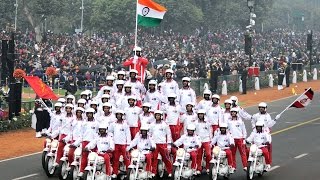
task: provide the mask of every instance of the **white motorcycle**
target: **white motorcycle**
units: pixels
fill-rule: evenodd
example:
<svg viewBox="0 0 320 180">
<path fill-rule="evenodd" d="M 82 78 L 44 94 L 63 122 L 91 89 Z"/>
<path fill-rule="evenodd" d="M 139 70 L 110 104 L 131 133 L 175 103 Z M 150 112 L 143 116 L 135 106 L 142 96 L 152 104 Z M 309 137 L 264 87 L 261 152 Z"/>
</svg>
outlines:
<svg viewBox="0 0 320 180">
<path fill-rule="evenodd" d="M 191 167 L 191 163 L 190 152 L 196 150 L 194 149 L 188 149 L 187 151 L 182 148 L 179 148 L 176 153 L 176 159 L 173 165 L 173 170 L 172 175 L 173 180 L 187 179 L 191 180 L 195 179 L 192 168 Z"/>
<path fill-rule="evenodd" d="M 68 179 L 69 172 L 71 168 L 70 167 L 70 162 L 68 160 L 68 155 L 70 148 L 70 144 L 66 144 L 64 147 L 62 159 L 61 157 L 58 168 L 58 175 L 60 180 L 64 180 Z"/>
<path fill-rule="evenodd" d="M 88 156 L 88 163 L 83 176 L 83 180 L 111 180 L 111 176 L 107 176 L 106 172 L 105 171 L 105 163 L 104 158 L 98 155 L 98 153 L 94 152 L 91 151 Z"/>
<path fill-rule="evenodd" d="M 210 162 L 210 168 L 209 175 L 209 179 L 215 180 L 220 176 L 225 178 L 228 179 L 231 173 L 230 171 L 231 169 L 230 165 L 228 163 L 226 155 L 225 149 L 229 149 L 229 147 L 221 148 L 219 146 L 215 146 L 212 151 L 212 155 L 213 155 L 212 159 Z"/>
<path fill-rule="evenodd" d="M 42 166 L 44 170 L 46 165 L 45 164 L 45 163 L 48 152 L 50 151 L 51 145 L 52 140 L 50 138 L 46 138 L 46 144 L 45 148 L 44 148 L 42 153 L 42 157 L 41 162 L 42 160 Z"/>
<path fill-rule="evenodd" d="M 57 168 L 57 166 L 55 166 L 57 156 L 57 152 L 59 144 L 59 141 L 57 140 L 52 140 L 51 145 L 50 151 L 47 153 L 45 161 L 45 169 L 44 167 L 45 172 L 48 177 L 52 177 L 55 173 Z"/>
<path fill-rule="evenodd" d="M 71 164 L 71 168 L 69 174 L 69 178 L 67 179 L 74 180 L 79 180 L 78 174 L 80 173 L 81 156 L 82 152 L 82 147 L 81 145 L 75 149 L 74 154 L 74 159 L 72 163 Z"/>
<path fill-rule="evenodd" d="M 250 147 L 250 151 L 248 159 L 247 180 L 252 180 L 254 176 L 254 174 L 258 174 L 258 176 L 263 176 L 265 168 L 266 168 L 265 158 L 264 158 L 262 150 L 259 148 L 264 147 L 266 147 L 266 145 L 256 146 L 258 145 L 252 144 Z"/>
<path fill-rule="evenodd" d="M 129 166 L 128 167 L 127 179 L 130 180 L 145 180 L 149 179 L 149 177 L 148 172 L 144 169 L 146 169 L 146 158 L 144 154 L 140 151 L 137 149 L 135 149 L 131 151 L 131 162 Z"/>
</svg>

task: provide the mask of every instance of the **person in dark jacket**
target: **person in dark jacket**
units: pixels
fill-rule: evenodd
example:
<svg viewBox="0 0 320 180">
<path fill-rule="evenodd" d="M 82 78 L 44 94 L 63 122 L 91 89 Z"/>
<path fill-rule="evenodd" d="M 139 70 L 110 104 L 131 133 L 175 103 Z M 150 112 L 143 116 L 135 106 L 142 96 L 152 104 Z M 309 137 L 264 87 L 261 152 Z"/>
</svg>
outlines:
<svg viewBox="0 0 320 180">
<path fill-rule="evenodd" d="M 289 87 L 290 85 L 290 65 L 289 62 L 285 68 L 285 73 L 286 83 L 286 87 Z"/>
<path fill-rule="evenodd" d="M 77 90 L 77 86 L 75 81 L 73 77 L 74 76 L 69 76 L 68 79 L 64 84 L 63 90 L 64 88 L 67 92 L 66 91 L 66 95 L 70 93 L 74 95 L 75 94 Z"/>
<path fill-rule="evenodd" d="M 216 93 L 217 92 L 218 82 L 218 77 L 221 75 L 222 71 L 221 67 L 216 63 L 214 63 L 211 65 L 210 80 L 210 84 L 212 93 Z"/>
</svg>

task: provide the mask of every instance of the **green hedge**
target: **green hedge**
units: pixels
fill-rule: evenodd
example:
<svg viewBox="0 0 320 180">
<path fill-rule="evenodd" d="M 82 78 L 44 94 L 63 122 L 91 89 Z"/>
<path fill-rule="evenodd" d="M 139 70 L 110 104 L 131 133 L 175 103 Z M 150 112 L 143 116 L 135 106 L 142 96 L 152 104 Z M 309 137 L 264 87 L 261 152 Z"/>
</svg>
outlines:
<svg viewBox="0 0 320 180">
<path fill-rule="evenodd" d="M 21 115 L 13 118 L 13 120 L 0 120 L 0 132 L 8 132 L 6 131 L 21 129 L 31 127 L 31 120 L 32 122 L 31 114 L 27 113 L 22 113 Z"/>
</svg>

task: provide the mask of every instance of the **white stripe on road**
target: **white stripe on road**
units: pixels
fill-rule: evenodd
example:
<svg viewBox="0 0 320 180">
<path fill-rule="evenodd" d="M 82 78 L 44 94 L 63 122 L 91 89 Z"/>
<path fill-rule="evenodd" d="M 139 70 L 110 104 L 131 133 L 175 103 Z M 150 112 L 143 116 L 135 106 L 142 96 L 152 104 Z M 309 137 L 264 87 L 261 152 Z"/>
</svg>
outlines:
<svg viewBox="0 0 320 180">
<path fill-rule="evenodd" d="M 272 167 L 267 171 L 269 172 L 274 170 L 280 167 L 280 166 L 277 165 Z"/>
<path fill-rule="evenodd" d="M 41 152 L 43 151 L 34 153 L 21 156 L 10 158 L 2 160 L 0 160 L 0 163 L 13 160 L 22 158 L 35 155 L 43 153 Z"/>
<path fill-rule="evenodd" d="M 308 153 L 304 153 L 304 154 L 299 155 L 293 158 L 297 159 L 301 158 L 307 155 L 308 155 Z"/>
<path fill-rule="evenodd" d="M 32 174 L 24 176 L 17 178 L 11 180 L 19 180 L 28 178 L 39 175 L 38 173 L 34 173 L 36 174 Z"/>
</svg>

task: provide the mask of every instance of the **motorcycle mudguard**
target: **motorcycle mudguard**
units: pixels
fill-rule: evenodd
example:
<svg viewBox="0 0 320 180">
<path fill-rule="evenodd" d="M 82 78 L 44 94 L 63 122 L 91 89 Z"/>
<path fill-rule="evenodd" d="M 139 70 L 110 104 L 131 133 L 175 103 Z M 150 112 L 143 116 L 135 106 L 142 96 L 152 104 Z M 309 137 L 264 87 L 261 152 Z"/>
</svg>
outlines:
<svg viewBox="0 0 320 180">
<path fill-rule="evenodd" d="M 92 171 L 93 167 L 89 166 L 88 165 L 85 169 L 85 172 L 87 170 L 88 171 Z"/>
<path fill-rule="evenodd" d="M 210 162 L 210 164 L 215 164 L 216 163 L 216 159 L 212 159 Z"/>
<path fill-rule="evenodd" d="M 62 161 L 67 161 L 68 159 L 68 157 L 63 157 L 59 160 Z"/>
<path fill-rule="evenodd" d="M 71 166 L 78 166 L 79 164 L 79 163 L 75 161 L 71 163 Z"/>
<path fill-rule="evenodd" d="M 130 169 L 134 169 L 135 167 L 136 166 L 132 164 L 127 167 Z"/>
<path fill-rule="evenodd" d="M 45 148 L 44 147 L 43 152 L 47 152 L 51 149 L 48 148 Z"/>
<path fill-rule="evenodd" d="M 50 152 L 46 155 L 49 157 L 55 156 L 55 153 Z"/>
<path fill-rule="evenodd" d="M 254 157 L 250 157 L 249 156 L 248 161 L 253 162 L 254 161 Z"/>
</svg>

